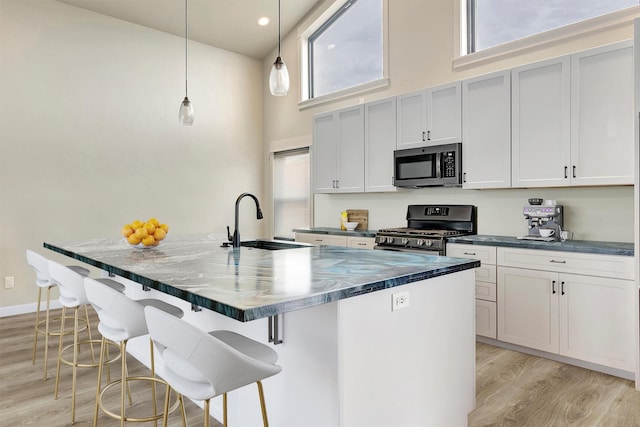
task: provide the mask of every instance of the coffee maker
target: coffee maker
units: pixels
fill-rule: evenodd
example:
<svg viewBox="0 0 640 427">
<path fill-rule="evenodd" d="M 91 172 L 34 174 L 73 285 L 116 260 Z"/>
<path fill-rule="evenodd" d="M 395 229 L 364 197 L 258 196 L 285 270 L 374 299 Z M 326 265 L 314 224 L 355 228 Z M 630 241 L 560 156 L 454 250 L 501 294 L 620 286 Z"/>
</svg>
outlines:
<svg viewBox="0 0 640 427">
<path fill-rule="evenodd" d="M 528 224 L 528 234 L 520 238 L 525 240 L 552 241 L 561 241 L 561 234 L 563 226 L 563 206 L 555 204 L 555 201 L 549 200 L 543 205 L 541 199 L 529 199 L 530 205 L 523 207 L 523 213 Z M 552 230 L 552 235 L 548 236 L 541 236 L 540 229 Z"/>
</svg>

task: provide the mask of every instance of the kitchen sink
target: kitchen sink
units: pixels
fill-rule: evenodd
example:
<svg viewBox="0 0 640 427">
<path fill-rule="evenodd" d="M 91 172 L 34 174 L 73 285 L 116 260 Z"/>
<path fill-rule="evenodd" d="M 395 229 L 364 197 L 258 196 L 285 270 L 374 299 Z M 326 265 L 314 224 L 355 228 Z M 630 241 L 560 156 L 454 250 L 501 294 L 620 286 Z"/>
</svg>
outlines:
<svg viewBox="0 0 640 427">
<path fill-rule="evenodd" d="M 240 243 L 241 247 L 253 248 L 267 250 L 272 250 L 293 249 L 298 248 L 311 247 L 312 245 L 301 243 L 291 242 L 285 241 L 263 240 L 253 240 L 251 241 L 241 241 Z"/>
</svg>

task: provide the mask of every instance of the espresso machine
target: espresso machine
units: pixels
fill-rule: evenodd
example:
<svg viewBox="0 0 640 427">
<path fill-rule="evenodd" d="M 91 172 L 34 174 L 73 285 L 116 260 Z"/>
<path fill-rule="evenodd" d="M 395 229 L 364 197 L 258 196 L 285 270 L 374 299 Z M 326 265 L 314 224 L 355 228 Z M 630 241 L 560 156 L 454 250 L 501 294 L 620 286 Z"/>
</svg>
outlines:
<svg viewBox="0 0 640 427">
<path fill-rule="evenodd" d="M 563 227 L 563 206 L 552 203 L 548 203 L 542 204 L 542 199 L 533 199 L 537 203 L 535 204 L 530 201 L 530 206 L 523 206 L 523 214 L 528 224 L 528 234 L 519 239 L 543 241 L 561 241 L 561 234 Z M 543 229 L 543 233 L 549 233 L 549 231 L 545 232 L 544 230 L 553 230 L 552 235 L 548 236 L 541 235 L 540 229 Z"/>
</svg>

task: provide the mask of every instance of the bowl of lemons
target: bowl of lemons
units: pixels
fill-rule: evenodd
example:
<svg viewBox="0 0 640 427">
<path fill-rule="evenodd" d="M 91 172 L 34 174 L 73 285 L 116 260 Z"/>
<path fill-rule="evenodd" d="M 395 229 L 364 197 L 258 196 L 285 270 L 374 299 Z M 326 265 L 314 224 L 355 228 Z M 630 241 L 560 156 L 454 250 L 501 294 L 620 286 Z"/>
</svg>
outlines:
<svg viewBox="0 0 640 427">
<path fill-rule="evenodd" d="M 161 241 L 165 238 L 169 230 L 168 224 L 161 223 L 155 218 L 151 218 L 145 222 L 138 220 L 136 220 L 129 224 L 124 225 L 121 230 L 121 233 L 127 242 L 134 247 L 151 248 L 159 245 Z"/>
</svg>

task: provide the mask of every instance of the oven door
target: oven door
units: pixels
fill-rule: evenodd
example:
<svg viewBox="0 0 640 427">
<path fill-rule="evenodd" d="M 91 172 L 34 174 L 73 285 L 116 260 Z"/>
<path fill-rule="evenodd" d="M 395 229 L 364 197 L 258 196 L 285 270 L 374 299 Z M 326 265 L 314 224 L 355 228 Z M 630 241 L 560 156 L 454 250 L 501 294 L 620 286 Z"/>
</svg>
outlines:
<svg viewBox="0 0 640 427">
<path fill-rule="evenodd" d="M 439 251 L 420 249 L 410 248 L 398 247 L 394 247 L 377 245 L 372 249 L 377 250 L 381 250 L 401 252 L 417 253 L 425 255 L 440 256 L 444 256 L 444 254 Z"/>
</svg>

